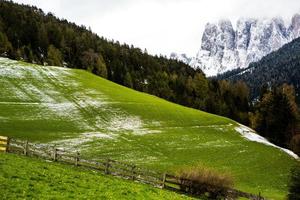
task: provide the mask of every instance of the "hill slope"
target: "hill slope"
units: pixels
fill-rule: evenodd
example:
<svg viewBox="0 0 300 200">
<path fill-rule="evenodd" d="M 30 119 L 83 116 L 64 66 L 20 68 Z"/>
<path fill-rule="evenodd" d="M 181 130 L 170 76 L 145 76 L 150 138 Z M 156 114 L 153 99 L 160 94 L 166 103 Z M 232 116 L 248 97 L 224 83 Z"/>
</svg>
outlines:
<svg viewBox="0 0 300 200">
<path fill-rule="evenodd" d="M 139 184 L 117 178 L 106 176 L 96 172 L 88 171 L 75 167 L 54 163 L 49 163 L 36 159 L 32 159 L 20 156 L 0 153 L 0 184 L 1 199 L 179 199 L 193 199 L 182 195 L 152 187 L 147 185 Z"/>
<path fill-rule="evenodd" d="M 60 19 L 54 16 L 50 13 L 45 13 L 40 9 L 33 6 L 17 4 L 11 1 L 0 1 L 0 54 L 8 57 L 12 59 L 45 65 L 66 66 L 70 68 L 84 69 L 119 84 L 166 99 L 175 103 L 229 117 L 243 123 L 245 121 L 239 116 L 246 116 L 245 107 L 244 103 L 237 107 L 232 106 L 232 102 L 240 98 L 243 102 L 248 98 L 243 96 L 244 93 L 237 93 L 228 98 L 223 93 L 218 90 L 219 84 L 208 80 L 204 75 L 200 69 L 195 69 L 181 62 L 161 56 L 151 56 L 147 52 L 128 44 L 120 44 L 118 41 L 110 40 L 100 37 L 84 26 L 79 26 L 64 19 Z M 234 89 L 234 85 L 228 87 Z"/>
<path fill-rule="evenodd" d="M 248 84 L 251 90 L 251 94 L 254 99 L 259 95 L 262 83 L 266 83 L 270 86 L 276 86 L 284 83 L 293 84 L 295 88 L 298 97 L 300 93 L 300 38 L 299 38 L 285 45 L 277 51 L 274 52 L 266 56 L 259 61 L 254 63 L 251 63 L 248 68 L 244 69 L 240 69 L 233 71 L 225 73 L 222 75 L 218 76 L 218 79 L 227 79 L 236 81 L 237 80 L 242 80 Z"/>
<path fill-rule="evenodd" d="M 279 199 L 283 198 L 287 190 L 287 183 L 290 167 L 297 161 L 285 152 L 274 147 L 247 140 L 240 135 L 241 132 L 246 136 L 254 136 L 249 129 L 242 127 L 232 120 L 174 104 L 150 95 L 134 91 L 91 74 L 85 71 L 55 67 L 44 67 L 0 58 L 0 131 L 2 135 L 43 143 L 51 144 L 72 150 L 80 150 L 82 154 L 94 158 L 101 157 L 109 157 L 119 161 L 133 162 L 141 166 L 163 171 L 163 170 L 172 171 L 184 165 L 196 165 L 200 164 L 214 168 L 219 171 L 231 173 L 235 179 L 237 188 L 248 192 L 257 193 L 261 191 L 263 195 Z M 263 138 L 255 138 L 258 140 L 264 142 Z"/>
</svg>

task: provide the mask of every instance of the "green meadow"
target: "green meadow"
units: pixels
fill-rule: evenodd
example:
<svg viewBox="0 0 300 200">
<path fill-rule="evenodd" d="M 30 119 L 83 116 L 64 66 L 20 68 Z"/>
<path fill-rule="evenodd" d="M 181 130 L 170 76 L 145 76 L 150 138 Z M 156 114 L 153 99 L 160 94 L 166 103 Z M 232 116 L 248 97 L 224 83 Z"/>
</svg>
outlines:
<svg viewBox="0 0 300 200">
<path fill-rule="evenodd" d="M 95 159 L 109 158 L 129 163 L 134 163 L 139 166 L 163 172 L 165 171 L 172 172 L 184 166 L 203 165 L 218 171 L 231 174 L 235 182 L 235 188 L 256 194 L 260 193 L 271 199 L 284 199 L 286 194 L 290 168 L 297 162 L 295 158 L 277 148 L 246 139 L 240 133 L 242 129 L 243 133 L 252 131 L 242 126 L 232 120 L 175 104 L 150 95 L 129 89 L 81 70 L 53 67 L 46 67 L 0 58 L 0 135 L 56 146 L 71 151 L 79 151 L 84 156 Z M 16 181 L 11 177 L 15 168 L 14 160 L 25 166 L 24 171 L 32 168 L 38 171 L 39 167 L 34 165 L 47 167 L 47 162 L 33 161 L 27 166 L 23 158 L 1 154 L 0 159 L 2 163 L 1 167 L 6 167 L 8 171 L 1 176 L 1 182 L 6 181 L 12 184 Z M 169 195 L 170 193 L 131 183 L 136 189 L 127 188 L 126 191 L 131 195 L 137 194 L 135 190 L 142 190 L 154 199 Z M 67 179 L 72 182 L 71 177 L 75 177 L 78 170 L 69 171 Z M 79 187 L 78 193 L 87 187 L 83 183 L 74 184 Z M 112 183 L 114 179 L 101 176 L 100 178 Z M 27 184 L 26 180 L 19 178 L 17 184 Z M 106 191 L 112 196 L 118 188 Z M 63 168 L 58 164 L 52 173 Z M 82 173 L 92 176 L 92 172 L 80 172 L 78 176 Z M 68 191 L 75 188 L 64 185 Z M 128 183 L 122 183 L 120 187 L 125 188 Z M 33 186 L 38 192 L 40 186 Z M 89 190 L 93 196 L 94 190 Z M 28 195 L 32 194 L 24 192 Z"/>
<path fill-rule="evenodd" d="M 151 186 L 137 183 L 109 176 L 105 176 L 97 172 L 85 170 L 77 167 L 55 163 L 50 163 L 42 160 L 9 154 L 0 153 L 0 183 L 1 199 L 78 199 L 129 199 L 150 199 L 157 200 L 162 199 L 187 200 L 192 198 L 172 192 L 155 188 Z"/>
</svg>

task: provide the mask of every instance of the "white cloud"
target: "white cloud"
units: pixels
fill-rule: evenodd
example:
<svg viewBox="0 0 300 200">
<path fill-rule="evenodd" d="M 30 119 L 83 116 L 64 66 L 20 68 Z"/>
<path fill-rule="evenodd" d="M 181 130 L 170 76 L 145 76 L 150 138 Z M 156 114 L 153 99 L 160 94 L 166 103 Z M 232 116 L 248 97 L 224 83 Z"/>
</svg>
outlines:
<svg viewBox="0 0 300 200">
<path fill-rule="evenodd" d="M 147 48 L 148 52 L 155 54 L 163 54 L 168 55 L 172 52 L 183 52 L 194 56 L 200 45 L 202 32 L 205 24 L 208 22 L 216 21 L 222 18 L 227 18 L 234 21 L 240 17 L 256 17 L 254 18 L 281 16 L 289 20 L 293 14 L 300 12 L 300 0 L 233 0 L 97 0 L 88 0 L 84 1 L 76 0 L 15 0 L 15 2 L 24 3 L 38 6 L 46 12 L 50 11 L 60 18 L 64 18 L 77 23 L 86 25 L 91 27 L 93 31 L 107 38 L 116 40 L 137 46 L 143 49 Z"/>
</svg>

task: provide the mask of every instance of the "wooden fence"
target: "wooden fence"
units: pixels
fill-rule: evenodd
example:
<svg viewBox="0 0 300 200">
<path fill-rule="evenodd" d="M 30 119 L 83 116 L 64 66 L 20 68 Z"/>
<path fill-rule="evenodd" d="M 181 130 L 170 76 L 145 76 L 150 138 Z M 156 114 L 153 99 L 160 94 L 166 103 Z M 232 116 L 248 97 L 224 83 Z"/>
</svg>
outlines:
<svg viewBox="0 0 300 200">
<path fill-rule="evenodd" d="M 110 159 L 99 159 L 95 160 L 87 159 L 81 156 L 79 152 L 72 152 L 64 151 L 63 149 L 51 146 L 37 144 L 11 138 L 0 136 L 0 151 L 4 151 L 10 153 L 21 154 L 26 156 L 37 157 L 58 162 L 69 164 L 103 172 L 104 174 L 116 176 L 134 181 L 152 185 L 156 187 L 182 193 L 190 194 L 188 190 L 182 190 L 182 179 L 173 175 L 165 173 L 160 173 L 156 171 L 148 170 L 138 167 L 138 166 L 121 162 Z M 259 195 L 250 194 L 230 188 L 226 188 L 231 199 L 236 199 L 240 197 L 247 198 L 251 200 L 266 200 Z"/>
<path fill-rule="evenodd" d="M 0 152 L 6 152 L 7 151 L 7 147 L 9 142 L 9 138 L 4 136 L 0 136 Z"/>
</svg>

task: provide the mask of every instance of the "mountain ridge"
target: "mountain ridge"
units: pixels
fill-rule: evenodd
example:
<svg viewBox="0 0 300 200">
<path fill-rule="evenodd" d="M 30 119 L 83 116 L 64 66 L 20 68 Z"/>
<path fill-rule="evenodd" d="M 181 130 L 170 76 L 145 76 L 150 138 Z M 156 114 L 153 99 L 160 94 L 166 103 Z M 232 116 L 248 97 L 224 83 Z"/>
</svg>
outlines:
<svg viewBox="0 0 300 200">
<path fill-rule="evenodd" d="M 291 84 L 295 87 L 296 97 L 299 104 L 300 84 L 300 61 L 300 38 L 298 38 L 287 44 L 275 51 L 265 56 L 259 61 L 251 63 L 248 67 L 243 69 L 239 68 L 226 72 L 215 77 L 216 79 L 220 80 L 224 79 L 234 81 L 243 80 L 250 88 L 251 99 L 255 99 L 259 96 L 261 87 L 263 86 L 263 84 L 269 87 L 276 86 L 284 83 Z"/>
<path fill-rule="evenodd" d="M 258 61 L 264 56 L 272 52 L 277 50 L 285 44 L 300 36 L 300 14 L 295 14 L 292 18 L 290 23 L 285 23 L 283 19 L 279 17 L 261 19 L 249 18 L 239 18 L 234 29 L 231 21 L 227 19 L 223 19 L 216 23 L 207 23 L 204 30 L 200 49 L 195 57 L 186 59 L 182 56 L 179 56 L 173 53 L 170 57 L 174 59 L 180 60 L 194 68 L 199 68 L 208 76 L 214 76 L 225 72 L 231 70 L 239 68 L 244 68 L 248 67 L 250 63 Z"/>
</svg>

